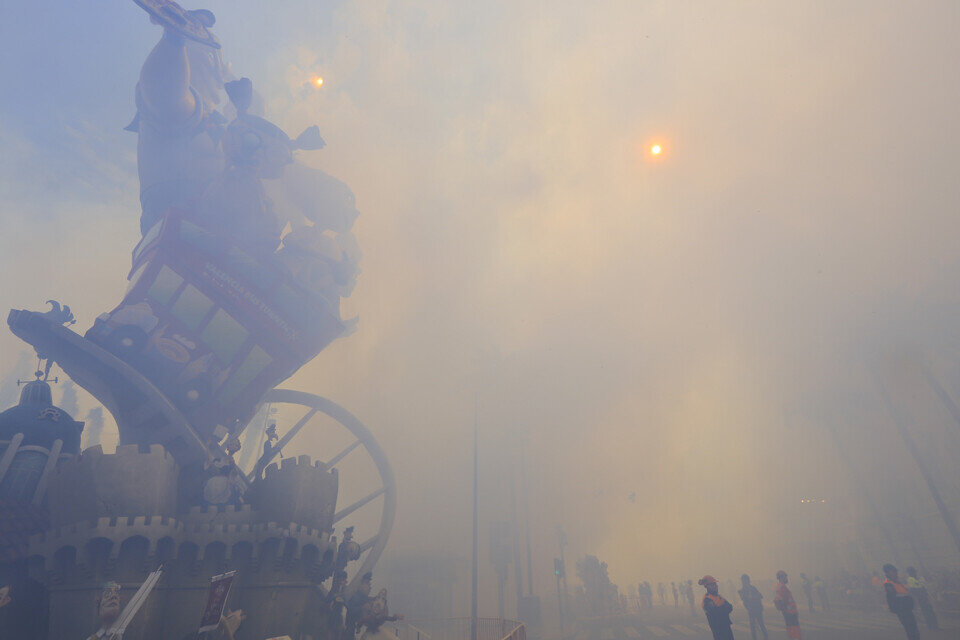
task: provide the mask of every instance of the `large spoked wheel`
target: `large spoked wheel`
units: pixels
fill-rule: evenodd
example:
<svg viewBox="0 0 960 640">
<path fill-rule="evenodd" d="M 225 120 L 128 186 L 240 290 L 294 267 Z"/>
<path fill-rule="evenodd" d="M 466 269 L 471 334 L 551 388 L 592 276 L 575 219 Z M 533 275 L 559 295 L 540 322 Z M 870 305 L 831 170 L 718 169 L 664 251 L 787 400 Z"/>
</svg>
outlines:
<svg viewBox="0 0 960 640">
<path fill-rule="evenodd" d="M 324 461 L 328 468 L 337 468 L 341 478 L 340 495 L 344 493 L 343 480 L 351 480 L 345 472 L 347 466 L 374 467 L 379 478 L 370 478 L 370 474 L 363 474 L 364 484 L 370 485 L 361 489 L 361 497 L 357 497 L 347 506 L 338 506 L 333 519 L 335 528 L 340 532 L 350 523 L 347 519 L 359 519 L 368 525 L 378 517 L 373 510 L 366 507 L 382 497 L 379 515 L 379 524 L 372 527 L 364 526 L 366 530 L 376 529 L 376 534 L 359 542 L 361 554 L 359 568 L 352 570 L 357 563 L 351 563 L 352 575 L 348 587 L 348 591 L 357 586 L 364 573 L 371 571 L 384 550 L 394 522 L 396 507 L 396 488 L 393 473 L 386 456 L 369 430 L 350 412 L 330 400 L 314 394 L 294 390 L 274 389 L 265 395 L 262 405 L 269 407 L 269 411 L 257 414 L 269 416 L 270 421 L 275 421 L 280 439 L 276 446 L 287 455 L 294 449 L 288 446 L 295 437 L 309 427 L 308 433 L 316 434 L 321 429 L 333 430 L 322 441 L 348 443 L 334 455 Z M 358 536 L 363 536 L 361 525 L 357 524 Z M 333 423 L 325 419 L 319 413 L 332 418 Z M 309 438 L 300 438 L 299 443 Z"/>
</svg>

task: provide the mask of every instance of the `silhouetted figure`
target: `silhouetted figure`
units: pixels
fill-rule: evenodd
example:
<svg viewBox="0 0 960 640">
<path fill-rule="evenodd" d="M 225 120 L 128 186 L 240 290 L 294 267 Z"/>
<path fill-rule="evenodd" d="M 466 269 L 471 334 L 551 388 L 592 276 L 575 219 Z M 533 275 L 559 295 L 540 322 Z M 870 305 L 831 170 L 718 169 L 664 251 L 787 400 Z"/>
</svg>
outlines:
<svg viewBox="0 0 960 640">
<path fill-rule="evenodd" d="M 803 591 L 808 602 L 809 611 L 814 614 L 813 591 L 812 584 L 811 582 L 804 573 L 800 573 L 801 585 Z"/>
<path fill-rule="evenodd" d="M 913 612 L 914 606 L 914 600 L 907 587 L 900 582 L 897 568 L 891 564 L 884 564 L 883 571 L 886 578 L 883 585 L 889 610 L 897 616 L 905 630 L 908 640 L 918 640 L 920 637 L 916 619 Z"/>
<path fill-rule="evenodd" d="M 734 640 L 730 615 L 734 607 L 718 593 L 719 586 L 718 582 L 712 575 L 706 575 L 698 581 L 699 585 L 704 586 L 707 592 L 702 601 L 702 607 L 715 640 Z"/>
<path fill-rule="evenodd" d="M 323 600 L 323 606 L 327 612 L 327 621 L 328 629 L 331 638 L 340 638 L 344 636 L 347 629 L 348 608 L 345 596 L 345 589 L 347 581 L 347 575 L 345 571 L 339 570 L 334 573 L 331 589 Z"/>
<path fill-rule="evenodd" d="M 759 629 L 763 636 L 764 640 L 768 640 L 768 635 L 763 618 L 763 605 L 762 601 L 763 597 L 759 590 L 751 583 L 749 575 L 743 574 L 741 578 L 742 582 L 742 589 L 738 593 L 743 604 L 748 613 L 752 640 L 757 640 L 757 630 Z"/>
<path fill-rule="evenodd" d="M 912 566 L 907 568 L 908 577 L 906 583 L 909 591 L 919 605 L 924 617 L 927 627 L 932 630 L 938 630 L 939 628 L 937 616 L 932 606 L 924 578 L 918 577 L 916 569 Z"/>
<path fill-rule="evenodd" d="M 799 640 L 801 637 L 801 632 L 799 624 L 799 612 L 798 607 L 787 584 L 788 578 L 786 571 L 780 570 L 776 575 L 778 581 L 774 603 L 777 608 L 783 615 L 788 638 L 792 640 Z"/>
<path fill-rule="evenodd" d="M 696 617 L 695 606 L 695 600 L 693 588 L 692 584 L 692 580 L 687 580 L 685 587 L 686 596 L 688 600 L 690 605 L 691 617 Z"/>
<path fill-rule="evenodd" d="M 355 593 L 351 596 L 347 602 L 347 607 L 346 624 L 349 631 L 354 632 L 364 613 L 363 608 L 373 599 L 370 595 L 372 587 L 372 572 L 367 572 L 362 576 L 360 584 Z"/>
<path fill-rule="evenodd" d="M 354 527 L 350 526 L 345 529 L 343 535 L 343 539 L 338 547 L 336 562 L 337 569 L 344 570 L 349 562 L 359 559 L 361 552 L 360 546 L 357 542 L 353 540 Z"/>
<path fill-rule="evenodd" d="M 829 600 L 825 583 L 819 576 L 816 576 L 813 583 L 814 589 L 820 601 L 822 609 L 825 611 L 829 611 Z"/>
<path fill-rule="evenodd" d="M 679 605 L 679 592 L 675 582 L 671 582 L 672 593 L 676 609 Z"/>
<path fill-rule="evenodd" d="M 884 593 L 883 580 L 877 572 L 873 572 L 871 579 L 871 583 L 875 597 L 871 597 L 867 607 L 871 608 L 879 608 L 881 600 L 881 595 Z"/>
<path fill-rule="evenodd" d="M 663 582 L 659 582 L 657 588 L 658 594 L 661 604 L 665 606 L 666 603 L 665 598 L 665 586 Z"/>
</svg>

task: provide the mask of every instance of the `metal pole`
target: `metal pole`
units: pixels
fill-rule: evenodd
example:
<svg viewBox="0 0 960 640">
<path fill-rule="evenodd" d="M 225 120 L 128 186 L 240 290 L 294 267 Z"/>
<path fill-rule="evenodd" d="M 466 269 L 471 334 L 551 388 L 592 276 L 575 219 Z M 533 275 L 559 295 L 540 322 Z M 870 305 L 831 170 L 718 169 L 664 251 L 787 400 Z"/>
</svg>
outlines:
<svg viewBox="0 0 960 640">
<path fill-rule="evenodd" d="M 932 498 L 939 510 L 944 523 L 949 532 L 959 553 L 960 551 L 960 532 L 930 473 L 924 463 L 921 455 L 912 437 L 903 422 L 901 417 L 892 403 L 883 384 L 877 379 L 878 391 L 888 412 L 901 436 L 919 471 L 927 485 Z"/>
<path fill-rule="evenodd" d="M 566 535 L 561 526 L 557 525 L 560 549 L 560 557 L 562 570 L 561 579 L 562 577 L 563 597 L 563 602 L 565 609 L 569 607 L 569 601 L 564 550 L 567 545 L 567 540 Z"/>
<path fill-rule="evenodd" d="M 474 435 L 474 466 L 473 489 L 473 529 L 472 552 L 472 587 L 471 610 L 471 640 L 477 640 L 478 636 L 478 589 L 479 583 L 478 579 L 479 557 L 478 508 L 478 481 L 479 477 L 478 464 L 478 421 L 479 395 L 477 395 L 475 406 Z"/>
<path fill-rule="evenodd" d="M 497 577 L 498 597 L 498 617 L 501 621 L 505 619 L 505 605 L 504 598 L 505 584 L 506 580 L 504 575 L 499 572 Z"/>
<path fill-rule="evenodd" d="M 521 482 L 524 502 L 523 506 L 525 521 L 526 547 L 527 557 L 527 582 L 528 596 L 533 596 L 532 581 L 532 551 L 529 510 L 529 496 L 526 473 L 525 458 L 525 444 L 521 442 L 520 452 L 521 460 Z"/>
<path fill-rule="evenodd" d="M 557 571 L 557 587 L 558 609 L 560 629 L 560 638 L 563 640 L 565 636 L 564 627 L 564 618 L 563 603 L 561 585 L 561 581 L 562 567 L 561 571 Z"/>
<path fill-rule="evenodd" d="M 510 493 L 511 499 L 512 539 L 514 572 L 516 587 L 516 594 L 518 618 L 519 620 L 520 600 L 523 596 L 522 579 L 522 568 L 521 553 L 519 541 L 519 523 L 517 517 L 516 483 L 515 481 L 516 473 L 511 471 Z"/>
</svg>

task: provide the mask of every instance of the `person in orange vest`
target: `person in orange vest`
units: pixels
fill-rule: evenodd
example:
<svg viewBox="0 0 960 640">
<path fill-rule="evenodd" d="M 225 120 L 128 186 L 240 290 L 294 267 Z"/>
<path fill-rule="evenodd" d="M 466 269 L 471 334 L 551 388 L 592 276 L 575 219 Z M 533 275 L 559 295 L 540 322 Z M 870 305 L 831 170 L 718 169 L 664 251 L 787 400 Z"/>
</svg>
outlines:
<svg viewBox="0 0 960 640">
<path fill-rule="evenodd" d="M 801 632 L 799 624 L 799 612 L 798 607 L 787 584 L 788 578 L 786 571 L 780 570 L 776 575 L 778 581 L 774 603 L 777 609 L 783 614 L 787 635 L 792 640 L 799 640 L 801 637 Z"/>
<path fill-rule="evenodd" d="M 897 616 L 905 630 L 908 640 L 919 640 L 920 636 L 916 619 L 913 612 L 914 606 L 914 599 L 910 594 L 908 588 L 899 581 L 898 570 L 894 565 L 888 563 L 883 566 L 883 571 L 886 578 L 883 585 L 889 610 Z"/>
<path fill-rule="evenodd" d="M 733 608 L 731 604 L 719 594 L 719 585 L 717 579 L 710 575 L 706 575 L 699 580 L 698 584 L 705 587 L 706 593 L 702 602 L 702 607 L 715 640 L 734 640 L 731 625 L 730 614 Z"/>
</svg>

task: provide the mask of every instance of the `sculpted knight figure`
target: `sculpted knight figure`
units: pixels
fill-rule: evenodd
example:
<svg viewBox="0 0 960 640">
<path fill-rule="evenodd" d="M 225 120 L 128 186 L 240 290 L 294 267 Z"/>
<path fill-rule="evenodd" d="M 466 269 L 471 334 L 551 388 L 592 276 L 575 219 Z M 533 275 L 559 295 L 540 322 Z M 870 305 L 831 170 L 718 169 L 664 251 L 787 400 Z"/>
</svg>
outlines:
<svg viewBox="0 0 960 640">
<path fill-rule="evenodd" d="M 151 11 L 151 22 L 163 24 L 163 34 L 143 64 L 136 90 L 137 115 L 128 129 L 139 133 L 137 151 L 141 198 L 141 232 L 145 233 L 156 224 L 170 206 L 183 206 L 205 185 L 224 171 L 226 165 L 221 139 L 227 120 L 217 109 L 225 83 L 231 77 L 218 48 L 189 39 L 172 21 L 165 22 Z M 197 29 L 204 31 L 216 22 L 210 11 L 195 11 L 185 13 Z"/>
<path fill-rule="evenodd" d="M 357 214 L 353 192 L 342 182 L 294 160 L 293 151 L 323 148 L 324 143 L 316 127 L 309 128 L 292 141 L 280 128 L 255 114 L 259 101 L 248 78 L 235 79 L 221 54 L 219 42 L 208 30 L 216 23 L 214 13 L 205 10 L 187 11 L 171 0 L 135 0 L 163 30 L 162 36 L 145 61 L 136 90 L 137 115 L 127 129 L 138 133 L 138 166 L 141 196 L 141 232 L 146 234 L 172 206 L 192 214 L 215 230 L 227 232 L 264 253 L 272 253 L 280 245 L 280 232 L 288 223 L 292 231 L 290 247 L 279 257 L 304 285 L 322 295 L 350 295 L 360 253 L 349 231 Z M 231 122 L 220 109 L 223 101 L 225 110 L 236 113 Z M 228 93 L 229 105 L 222 99 Z"/>
<path fill-rule="evenodd" d="M 100 626 L 97 632 L 90 636 L 88 640 L 99 640 L 107 637 L 107 631 L 120 615 L 120 584 L 111 581 L 105 584 L 102 592 L 100 596 L 97 600 L 97 615 Z"/>
</svg>

